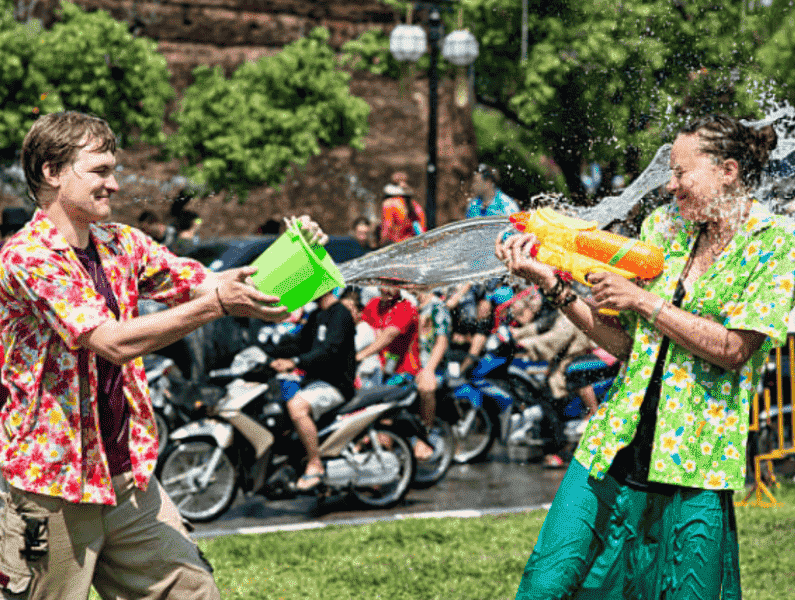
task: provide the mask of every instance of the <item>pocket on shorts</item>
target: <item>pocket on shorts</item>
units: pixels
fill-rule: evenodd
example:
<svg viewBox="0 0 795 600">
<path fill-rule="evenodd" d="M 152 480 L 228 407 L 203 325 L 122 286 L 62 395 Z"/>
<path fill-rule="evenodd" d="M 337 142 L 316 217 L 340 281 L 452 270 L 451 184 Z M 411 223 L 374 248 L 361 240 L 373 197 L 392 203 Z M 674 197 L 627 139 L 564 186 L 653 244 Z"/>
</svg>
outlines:
<svg viewBox="0 0 795 600">
<path fill-rule="evenodd" d="M 33 575 L 31 563 L 38 561 L 46 555 L 48 550 L 48 524 L 46 518 L 37 518 L 20 515 L 12 504 L 10 494 L 1 494 L 0 521 L 0 588 L 5 592 L 16 595 L 24 594 L 30 586 Z"/>
</svg>

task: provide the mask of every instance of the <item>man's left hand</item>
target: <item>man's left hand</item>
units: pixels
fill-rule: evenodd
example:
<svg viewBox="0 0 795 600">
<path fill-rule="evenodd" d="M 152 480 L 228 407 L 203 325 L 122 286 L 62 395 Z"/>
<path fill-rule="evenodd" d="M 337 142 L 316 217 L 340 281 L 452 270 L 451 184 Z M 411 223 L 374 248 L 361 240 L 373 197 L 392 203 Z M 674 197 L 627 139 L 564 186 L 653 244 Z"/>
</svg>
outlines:
<svg viewBox="0 0 795 600">
<path fill-rule="evenodd" d="M 294 370 L 296 367 L 295 363 L 291 359 L 283 358 L 274 359 L 271 363 L 271 367 L 278 372 L 286 372 Z"/>
</svg>

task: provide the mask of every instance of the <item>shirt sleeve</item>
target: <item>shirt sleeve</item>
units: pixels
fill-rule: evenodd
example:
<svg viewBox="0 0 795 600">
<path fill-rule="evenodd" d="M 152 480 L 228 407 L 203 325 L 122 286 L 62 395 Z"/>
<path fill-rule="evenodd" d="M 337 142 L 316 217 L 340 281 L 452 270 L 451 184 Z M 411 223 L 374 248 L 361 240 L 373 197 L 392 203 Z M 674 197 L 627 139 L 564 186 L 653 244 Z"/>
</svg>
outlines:
<svg viewBox="0 0 795 600">
<path fill-rule="evenodd" d="M 131 237 L 138 270 L 139 293 L 141 297 L 174 306 L 190 299 L 191 290 L 202 283 L 208 274 L 206 268 L 196 260 L 178 256 L 165 247 L 134 228 L 129 228 L 128 233 Z"/>
<path fill-rule="evenodd" d="M 0 283 L 8 309 L 23 314 L 33 314 L 55 331 L 70 349 L 75 350 L 80 346 L 76 339 L 107 321 L 115 318 L 107 306 L 104 298 L 95 291 L 87 273 L 77 268 L 62 254 L 52 252 L 41 247 L 29 247 L 24 257 L 15 252 L 5 256 Z"/>
<path fill-rule="evenodd" d="M 761 236 L 746 247 L 740 268 L 751 267 L 750 276 L 745 280 L 744 293 L 735 301 L 727 302 L 725 306 L 726 316 L 723 323 L 726 328 L 733 329 L 751 330 L 766 334 L 776 346 L 783 345 L 788 335 L 787 319 L 793 304 L 793 287 L 795 287 L 795 274 L 792 269 L 795 258 L 795 246 L 792 232 L 771 228 L 764 231 Z"/>
</svg>

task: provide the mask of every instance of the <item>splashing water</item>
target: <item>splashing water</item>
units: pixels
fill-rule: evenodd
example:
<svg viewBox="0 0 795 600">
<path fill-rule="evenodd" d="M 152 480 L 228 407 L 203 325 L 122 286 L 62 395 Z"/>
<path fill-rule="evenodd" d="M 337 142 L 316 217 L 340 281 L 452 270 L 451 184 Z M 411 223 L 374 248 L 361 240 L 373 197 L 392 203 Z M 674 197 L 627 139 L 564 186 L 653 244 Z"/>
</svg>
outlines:
<svg viewBox="0 0 795 600">
<path fill-rule="evenodd" d="M 508 230 L 514 231 L 507 216 L 496 216 L 464 220 L 446 225 L 340 265 L 342 274 L 348 284 L 367 285 L 392 285 L 410 290 L 429 289 L 465 282 L 509 277 L 508 269 L 494 256 L 494 241 Z M 750 191 L 751 195 L 765 203 L 776 213 L 786 201 L 795 198 L 795 109 L 786 105 L 776 109 L 763 120 L 744 123 L 757 129 L 772 124 L 778 136 L 777 146 L 771 154 L 767 168 L 755 189 Z M 556 207 L 583 219 L 595 221 L 604 227 L 626 219 L 632 209 L 650 192 L 666 184 L 670 178 L 669 164 L 671 144 L 661 146 L 643 173 L 618 196 L 605 197 L 598 205 L 590 207 L 577 207 L 567 203 L 557 203 Z"/>
</svg>

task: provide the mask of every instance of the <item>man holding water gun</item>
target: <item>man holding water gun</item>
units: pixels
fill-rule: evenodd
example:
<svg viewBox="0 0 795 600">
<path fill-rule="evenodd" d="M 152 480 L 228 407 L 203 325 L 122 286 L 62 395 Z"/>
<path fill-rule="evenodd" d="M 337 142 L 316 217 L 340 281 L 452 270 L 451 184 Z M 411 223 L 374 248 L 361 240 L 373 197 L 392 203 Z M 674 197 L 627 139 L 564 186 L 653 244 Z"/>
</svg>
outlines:
<svg viewBox="0 0 795 600">
<path fill-rule="evenodd" d="M 577 327 L 625 363 L 608 396 L 589 423 L 545 522 L 518 589 L 517 600 L 577 598 L 666 600 L 740 598 L 738 546 L 732 492 L 744 489 L 749 409 L 761 369 L 772 346 L 784 343 L 795 284 L 795 228 L 790 220 L 771 213 L 749 194 L 777 140 L 771 128 L 756 130 L 727 115 L 711 115 L 693 121 L 680 131 L 670 152 L 671 178 L 666 188 L 676 201 L 655 210 L 644 222 L 639 243 L 620 244 L 620 256 L 601 267 L 591 260 L 603 250 L 599 237 L 572 233 L 576 250 L 592 257 L 559 257 L 563 234 L 550 244 L 533 230 L 496 241 L 496 254 L 513 273 L 537 284 Z M 592 285 L 593 302 L 587 302 L 572 292 L 566 276 L 541 260 L 557 261 L 559 270 L 566 259 L 572 275 Z M 660 247 L 665 265 L 656 273 L 643 267 L 653 264 L 654 246 Z M 620 311 L 617 319 L 600 313 L 605 310 Z"/>
</svg>

